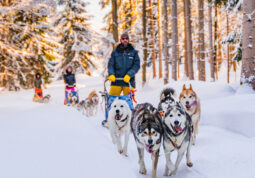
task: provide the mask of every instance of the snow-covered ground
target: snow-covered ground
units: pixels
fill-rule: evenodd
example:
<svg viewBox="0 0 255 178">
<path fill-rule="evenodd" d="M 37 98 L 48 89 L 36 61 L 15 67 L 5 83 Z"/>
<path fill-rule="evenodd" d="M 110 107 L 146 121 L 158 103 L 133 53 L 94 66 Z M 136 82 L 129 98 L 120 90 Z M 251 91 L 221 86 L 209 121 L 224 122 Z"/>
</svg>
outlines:
<svg viewBox="0 0 255 178">
<path fill-rule="evenodd" d="M 63 81 L 55 81 L 44 90 L 44 94 L 51 94 L 52 98 L 51 103 L 47 105 L 32 102 L 33 90 L 14 92 L 0 92 L 0 178 L 110 178 L 146 178 L 151 176 L 151 163 L 150 156 L 146 152 L 147 175 L 139 175 L 138 170 L 138 156 L 136 146 L 132 135 L 130 135 L 130 142 L 128 148 L 128 157 L 121 156 L 117 151 L 116 146 L 112 144 L 108 130 L 100 126 L 104 116 L 101 105 L 99 111 L 95 117 L 87 118 L 73 108 L 63 105 L 64 95 L 64 88 Z M 188 168 L 183 159 L 175 177 L 200 178 L 254 178 L 255 157 L 254 153 L 255 145 L 255 116 L 255 93 L 237 84 L 228 85 L 221 82 L 216 83 L 192 81 L 193 88 L 201 99 L 202 109 L 202 115 L 196 144 L 191 150 L 191 158 L 194 164 L 193 168 Z M 138 78 L 138 89 L 136 97 L 138 103 L 149 102 L 157 106 L 159 99 L 159 94 L 163 87 L 162 80 L 152 80 L 142 89 Z M 78 85 L 80 97 L 84 98 L 94 89 L 103 91 L 103 79 L 99 76 L 90 77 L 78 76 Z M 163 149 L 161 149 L 158 170 L 158 178 L 163 178 L 165 163 Z M 169 85 L 179 93 L 184 83 L 189 84 L 189 80 L 176 82 L 171 81 Z"/>
</svg>

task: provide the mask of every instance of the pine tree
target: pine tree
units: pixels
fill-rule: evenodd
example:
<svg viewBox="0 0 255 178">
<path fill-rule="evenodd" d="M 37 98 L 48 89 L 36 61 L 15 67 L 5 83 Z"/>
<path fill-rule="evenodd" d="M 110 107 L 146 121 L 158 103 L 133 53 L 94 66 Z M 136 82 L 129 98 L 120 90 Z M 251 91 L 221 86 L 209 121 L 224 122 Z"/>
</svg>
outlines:
<svg viewBox="0 0 255 178">
<path fill-rule="evenodd" d="M 11 10 L 1 14 L 0 19 L 0 65 L 1 63 L 0 71 L 1 75 L 0 78 L 2 82 L 1 85 L 5 87 L 10 90 L 18 90 L 21 88 L 29 88 L 33 87 L 33 80 L 35 72 L 40 72 L 45 82 L 45 83 L 49 83 L 53 67 L 55 56 L 54 50 L 57 44 L 49 38 L 46 37 L 50 34 L 50 27 L 47 18 L 52 11 L 48 10 L 51 8 L 43 4 L 31 9 L 21 7 L 23 6 L 12 7 Z"/>
<path fill-rule="evenodd" d="M 199 80 L 204 81 L 206 80 L 205 69 L 205 49 L 204 32 L 204 4 L 203 0 L 199 0 L 198 6 L 199 16 L 199 35 L 198 48 L 199 52 L 198 59 L 198 66 L 199 74 L 198 78 Z"/>
<path fill-rule="evenodd" d="M 243 3 L 243 26 L 242 35 L 243 33 L 242 42 L 243 46 L 242 65 L 241 80 L 241 84 L 250 84 L 254 91 L 255 89 L 255 39 L 254 41 L 255 35 L 255 30 L 254 26 L 255 22 L 255 1 L 251 0 L 244 0 Z"/>
<path fill-rule="evenodd" d="M 86 13 L 86 6 L 87 4 L 80 0 L 66 0 L 58 5 L 63 6 L 63 10 L 59 11 L 57 17 L 55 21 L 55 25 L 60 32 L 61 38 L 60 43 L 63 44 L 63 54 L 64 58 L 58 65 L 58 70 L 63 70 L 66 66 L 70 65 L 74 66 L 75 70 L 82 73 L 86 72 L 87 76 L 91 74 L 91 69 L 97 68 L 93 60 L 95 56 L 92 51 L 92 36 L 91 32 L 89 28 L 89 24 L 87 23 L 89 19 L 88 15 Z"/>
<path fill-rule="evenodd" d="M 168 21 L 167 4 L 167 0 L 163 0 L 163 51 L 165 64 L 164 68 L 165 66 L 164 73 L 164 84 L 167 84 L 169 80 L 169 56 L 168 52 L 169 48 L 168 47 Z"/>
<path fill-rule="evenodd" d="M 177 80 L 177 69 L 178 47 L 178 32 L 177 15 L 177 0 L 173 0 L 172 3 L 172 38 L 173 36 L 172 45 L 172 79 Z"/>
<path fill-rule="evenodd" d="M 115 41 L 115 43 L 118 43 L 119 42 L 118 37 L 119 39 L 118 28 L 118 9 L 117 0 L 111 0 L 112 4 L 112 23 L 113 33 L 113 37 Z"/>
<path fill-rule="evenodd" d="M 143 0 L 142 5 L 142 16 L 143 32 L 143 60 L 144 62 L 142 68 L 142 76 L 143 86 L 146 82 L 146 74 L 147 58 L 147 28 L 146 11 L 146 0 Z"/>
<path fill-rule="evenodd" d="M 185 7 L 186 17 L 185 15 L 186 22 L 186 26 L 185 24 L 186 30 L 186 37 L 187 51 L 187 55 L 188 71 L 188 75 L 190 80 L 194 80 L 193 63 L 193 59 L 192 40 L 191 22 L 191 17 L 190 8 L 191 8 L 190 4 L 190 0 L 184 0 L 185 2 Z"/>
<path fill-rule="evenodd" d="M 154 6 L 153 0 L 149 0 L 149 8 L 150 6 L 149 13 L 149 17 L 150 23 L 149 21 L 150 25 L 149 23 L 150 30 L 149 28 L 150 33 L 150 37 L 149 44 L 152 61 L 153 77 L 154 79 L 156 76 L 156 63 L 155 46 L 155 35 L 154 20 L 155 22 L 154 14 L 153 10 Z"/>
<path fill-rule="evenodd" d="M 158 17 L 157 22 L 158 20 L 157 24 L 158 22 L 158 50 L 159 58 L 158 56 L 159 64 L 159 78 L 162 78 L 162 4 L 161 0 L 157 0 L 158 4 Z"/>
</svg>

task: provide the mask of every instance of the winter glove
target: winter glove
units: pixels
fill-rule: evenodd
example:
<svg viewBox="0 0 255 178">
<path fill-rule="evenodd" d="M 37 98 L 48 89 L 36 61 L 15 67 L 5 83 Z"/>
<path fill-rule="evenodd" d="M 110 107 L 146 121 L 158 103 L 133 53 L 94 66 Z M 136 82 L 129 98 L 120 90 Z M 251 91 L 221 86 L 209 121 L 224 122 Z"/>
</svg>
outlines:
<svg viewBox="0 0 255 178">
<path fill-rule="evenodd" d="M 108 79 L 109 81 L 114 82 L 115 82 L 116 78 L 115 79 L 115 74 L 114 76 L 113 74 L 109 76 Z"/>
<path fill-rule="evenodd" d="M 123 79 L 123 80 L 125 83 L 129 83 L 131 77 L 129 75 L 125 75 Z"/>
</svg>

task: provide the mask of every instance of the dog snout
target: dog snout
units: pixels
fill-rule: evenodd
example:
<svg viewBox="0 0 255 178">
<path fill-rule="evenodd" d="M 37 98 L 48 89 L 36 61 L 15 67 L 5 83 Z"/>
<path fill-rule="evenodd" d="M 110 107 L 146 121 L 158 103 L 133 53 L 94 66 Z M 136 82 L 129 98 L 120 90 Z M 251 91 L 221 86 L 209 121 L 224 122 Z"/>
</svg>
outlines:
<svg viewBox="0 0 255 178">
<path fill-rule="evenodd" d="M 150 145 L 154 142 L 153 141 L 152 139 L 149 139 L 148 142 Z"/>
<path fill-rule="evenodd" d="M 189 101 L 186 101 L 187 106 L 189 103 Z"/>
<path fill-rule="evenodd" d="M 175 120 L 177 121 L 174 121 L 175 126 L 176 125 L 179 125 L 179 121 Z"/>
<path fill-rule="evenodd" d="M 121 112 L 118 110 L 116 110 L 116 114 L 119 114 Z"/>
</svg>

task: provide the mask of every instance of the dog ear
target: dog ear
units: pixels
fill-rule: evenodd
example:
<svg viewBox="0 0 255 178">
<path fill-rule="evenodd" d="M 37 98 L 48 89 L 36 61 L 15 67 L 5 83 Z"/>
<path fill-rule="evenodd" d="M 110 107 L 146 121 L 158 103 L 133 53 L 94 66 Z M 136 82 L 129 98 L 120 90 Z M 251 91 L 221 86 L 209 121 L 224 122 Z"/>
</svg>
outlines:
<svg viewBox="0 0 255 178">
<path fill-rule="evenodd" d="M 161 93 L 160 97 L 160 101 L 162 101 L 165 97 L 163 93 Z"/>
<path fill-rule="evenodd" d="M 186 90 L 186 87 L 184 83 L 183 88 L 183 90 Z"/>
<path fill-rule="evenodd" d="M 191 83 L 189 89 L 192 90 L 193 90 L 192 87 Z"/>
<path fill-rule="evenodd" d="M 155 108 L 154 107 L 153 114 L 154 116 L 156 114 L 158 110 Z"/>
</svg>

